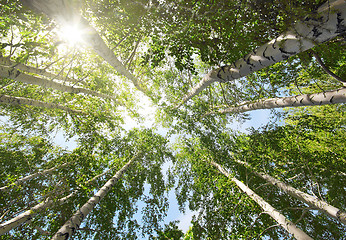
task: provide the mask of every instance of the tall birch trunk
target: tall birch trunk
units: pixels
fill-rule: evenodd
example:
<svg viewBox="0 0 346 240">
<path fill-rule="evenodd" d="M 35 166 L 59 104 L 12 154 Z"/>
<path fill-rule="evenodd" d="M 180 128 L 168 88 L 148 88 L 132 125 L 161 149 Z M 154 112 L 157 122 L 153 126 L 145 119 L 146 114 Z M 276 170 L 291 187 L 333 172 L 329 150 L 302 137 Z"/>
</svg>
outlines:
<svg viewBox="0 0 346 240">
<path fill-rule="evenodd" d="M 50 109 L 58 109 L 63 110 L 69 113 L 86 115 L 86 113 L 82 111 L 78 110 L 75 110 L 61 105 L 53 103 L 49 103 L 37 100 L 27 98 L 19 97 L 14 97 L 6 95 L 0 95 L 0 104 L 7 104 L 16 106 L 25 105 L 29 105 L 37 107 L 45 108 Z"/>
<path fill-rule="evenodd" d="M 64 197 L 57 200 L 54 200 L 50 198 L 48 198 L 44 201 L 38 204 L 26 211 L 16 217 L 13 218 L 9 220 L 4 223 L 0 224 L 0 236 L 17 227 L 29 221 L 37 214 L 46 209 L 54 204 L 62 204 L 72 197 L 77 193 L 77 191 L 73 191 L 72 193 Z M 91 184 L 98 178 L 103 176 L 109 172 L 111 170 L 115 168 L 113 167 L 104 172 L 104 173 L 97 175 L 91 179 L 86 182 L 85 185 Z M 119 171 L 120 172 L 124 167 Z M 133 159 L 131 161 L 135 159 L 133 157 Z"/>
<path fill-rule="evenodd" d="M 178 108 L 183 104 L 214 82 L 226 82 L 241 78 L 268 66 L 272 65 L 311 48 L 316 45 L 330 40 L 339 35 L 345 33 L 346 29 L 346 5 L 345 0 L 331 0 L 333 1 L 328 1 L 318 9 L 318 18 L 307 18 L 302 22 L 297 22 L 292 29 L 269 42 L 254 50 L 242 58 L 230 65 L 226 65 L 211 71 L 187 94 L 183 98 L 182 102 L 175 107 Z"/>
<path fill-rule="evenodd" d="M 115 174 L 111 179 L 107 181 L 105 185 L 91 198 L 68 220 L 51 239 L 58 240 L 65 240 L 72 236 L 78 228 L 83 220 L 93 209 L 106 195 L 115 184 L 120 178 L 123 174 L 129 168 L 132 163 L 138 156 L 137 154 Z"/>
<path fill-rule="evenodd" d="M 222 114 L 233 113 L 240 113 L 254 110 L 265 109 L 281 108 L 288 107 L 293 107 L 310 106 L 331 104 L 342 103 L 346 103 L 346 88 L 342 88 L 336 90 L 323 92 L 319 93 L 299 95 L 295 96 L 278 98 L 272 98 L 260 100 L 253 102 L 241 104 L 240 106 L 228 108 L 224 110 L 220 110 L 216 112 L 210 112 L 204 115 L 205 116 L 210 115 L 216 113 Z"/>
<path fill-rule="evenodd" d="M 13 61 L 6 57 L 1 57 L 0 55 L 0 65 L 1 65 L 14 68 L 27 72 L 39 75 L 49 78 L 51 79 L 49 80 L 55 80 L 55 79 L 61 82 L 70 82 L 75 84 L 80 82 L 78 80 L 70 78 L 63 78 L 59 76 L 46 71 L 42 69 L 40 69 L 22 64 L 23 63 L 17 63 Z"/>
<path fill-rule="evenodd" d="M 127 70 L 123 64 L 118 60 L 114 53 L 106 44 L 94 28 L 89 24 L 87 20 L 82 17 L 78 12 L 74 10 L 69 0 L 22 0 L 23 4 L 34 10 L 36 10 L 45 14 L 49 17 L 55 20 L 62 25 L 79 24 L 79 27 L 84 30 L 85 34 L 83 36 L 85 43 L 91 46 L 96 53 L 100 56 L 107 62 L 119 73 L 127 78 L 132 81 L 136 88 L 144 93 L 145 93 L 145 89 L 142 88 L 137 78 Z"/>
<path fill-rule="evenodd" d="M 285 218 L 285 216 L 283 215 L 278 211 L 274 208 L 262 198 L 259 196 L 243 183 L 234 177 L 230 177 L 229 173 L 218 164 L 212 161 L 209 163 L 214 166 L 223 174 L 229 178 L 245 193 L 252 199 L 270 216 L 282 227 L 289 233 L 293 235 L 296 239 L 301 240 L 313 240 L 313 239 L 300 229 L 296 227 L 296 225 L 292 222 Z"/>
<path fill-rule="evenodd" d="M 67 166 L 73 162 L 73 161 L 62 164 L 62 165 L 54 167 L 53 167 L 49 169 L 44 170 L 24 177 L 19 179 L 12 183 L 6 186 L 2 187 L 0 187 L 0 191 L 2 191 L 6 190 L 11 187 L 19 184 L 37 177 L 39 176 L 43 176 L 49 174 L 50 174 L 54 171 L 59 168 L 62 168 Z"/>
<path fill-rule="evenodd" d="M 33 85 L 37 85 L 46 88 L 50 88 L 63 92 L 67 92 L 77 94 L 81 93 L 94 96 L 105 99 L 110 99 L 118 104 L 120 104 L 115 97 L 114 97 L 101 93 L 87 89 L 79 87 L 68 86 L 63 84 L 37 77 L 23 73 L 22 72 L 11 67 L 0 66 L 0 76 L 5 78 L 9 78 L 20 82 Z"/>
<path fill-rule="evenodd" d="M 77 193 L 76 191 L 75 191 L 70 194 L 64 197 L 57 200 L 56 201 L 50 198 L 48 198 L 44 201 L 38 204 L 26 211 L 16 217 L 13 218 L 9 220 L 4 223 L 0 224 L 0 236 L 21 225 L 25 223 L 31 221 L 34 216 L 54 204 L 62 204 L 65 202 Z"/>
<path fill-rule="evenodd" d="M 238 163 L 253 170 L 253 173 L 273 185 L 276 186 L 291 196 L 305 203 L 323 213 L 335 219 L 341 223 L 346 225 L 346 212 L 343 211 L 329 204 L 328 203 L 308 194 L 296 189 L 289 185 L 275 178 L 274 178 L 267 174 L 254 171 L 252 167 L 247 163 L 239 160 L 233 159 Z"/>
</svg>

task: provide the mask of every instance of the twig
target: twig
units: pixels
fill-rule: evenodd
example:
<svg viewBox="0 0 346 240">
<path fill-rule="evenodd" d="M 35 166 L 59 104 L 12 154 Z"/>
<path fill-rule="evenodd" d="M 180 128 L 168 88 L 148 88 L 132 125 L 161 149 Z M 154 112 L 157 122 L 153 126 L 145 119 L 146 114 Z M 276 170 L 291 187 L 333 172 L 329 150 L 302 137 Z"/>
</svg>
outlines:
<svg viewBox="0 0 346 240">
<path fill-rule="evenodd" d="M 341 82 L 346 83 L 346 80 L 343 79 L 332 72 L 324 63 L 320 57 L 315 51 L 311 50 L 312 55 L 314 56 L 316 60 L 325 72 L 335 79 Z"/>
</svg>

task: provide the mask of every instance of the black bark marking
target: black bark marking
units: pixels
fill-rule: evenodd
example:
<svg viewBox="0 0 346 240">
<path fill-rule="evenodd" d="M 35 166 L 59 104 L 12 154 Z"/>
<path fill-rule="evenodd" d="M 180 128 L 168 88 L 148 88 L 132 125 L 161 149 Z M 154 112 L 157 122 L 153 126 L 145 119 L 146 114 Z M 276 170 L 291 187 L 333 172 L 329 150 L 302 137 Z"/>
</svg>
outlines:
<svg viewBox="0 0 346 240">
<path fill-rule="evenodd" d="M 294 55 L 298 53 L 294 52 L 291 52 L 287 51 L 280 47 L 279 49 L 280 51 L 281 52 L 288 55 Z"/>
<path fill-rule="evenodd" d="M 270 57 L 272 61 L 276 62 L 276 61 L 273 56 L 270 56 Z"/>
<path fill-rule="evenodd" d="M 60 233 L 60 232 L 56 235 L 64 237 L 65 240 L 67 240 L 69 237 L 69 233 L 68 232 L 64 233 Z"/>
<path fill-rule="evenodd" d="M 276 49 L 275 45 L 277 41 L 277 39 L 274 39 L 274 43 L 272 45 L 273 49 Z"/>
<path fill-rule="evenodd" d="M 253 67 L 255 67 L 255 65 L 251 63 L 251 58 L 250 60 L 251 56 L 250 53 L 248 56 L 247 54 L 247 57 L 246 61 L 244 57 L 244 59 L 247 64 Z"/>
<path fill-rule="evenodd" d="M 346 31 L 346 28 L 344 24 L 342 24 L 342 23 L 344 19 L 342 17 L 341 13 L 337 13 L 337 29 L 335 33 L 339 33 L 338 34 L 342 33 Z"/>
<path fill-rule="evenodd" d="M 268 50 L 268 45 L 263 52 L 263 54 L 262 54 L 264 58 L 268 59 L 270 61 L 271 60 L 270 57 L 265 55 L 267 48 Z"/>
<path fill-rule="evenodd" d="M 330 103 L 333 103 L 333 100 L 334 96 L 332 96 L 330 100 L 329 99 Z"/>
<path fill-rule="evenodd" d="M 313 34 L 314 39 L 315 38 L 319 37 L 322 33 L 323 32 L 319 30 L 318 27 L 314 26 L 312 30 Z"/>
<path fill-rule="evenodd" d="M 15 74 L 15 78 L 16 78 L 22 73 L 17 70 Z"/>
</svg>

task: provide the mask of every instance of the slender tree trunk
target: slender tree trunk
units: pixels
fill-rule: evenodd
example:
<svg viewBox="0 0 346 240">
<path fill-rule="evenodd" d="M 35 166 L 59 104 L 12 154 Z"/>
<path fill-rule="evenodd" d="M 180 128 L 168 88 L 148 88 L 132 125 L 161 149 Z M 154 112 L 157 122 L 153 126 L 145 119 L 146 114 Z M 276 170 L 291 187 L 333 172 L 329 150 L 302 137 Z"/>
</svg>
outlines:
<svg viewBox="0 0 346 240">
<path fill-rule="evenodd" d="M 61 81 L 59 82 L 64 82 L 79 83 L 79 81 L 71 78 L 63 78 L 51 73 L 44 70 L 22 64 L 23 63 L 17 63 L 10 60 L 9 58 L 0 56 L 0 65 L 1 65 L 14 68 L 27 72 L 40 75 L 51 79 L 51 80 L 55 79 Z"/>
<path fill-rule="evenodd" d="M 276 186 L 293 197 L 309 205 L 310 206 L 315 208 L 321 212 L 328 215 L 329 216 L 346 225 L 346 213 L 339 209 L 331 205 L 326 202 L 321 200 L 316 197 L 312 196 L 294 188 L 288 184 L 286 184 L 283 182 L 279 180 L 274 178 L 267 174 L 254 171 L 252 167 L 247 163 L 233 158 L 236 162 L 242 165 L 251 169 L 254 173 L 256 175 L 260 177 L 268 182 L 273 185 Z"/>
<path fill-rule="evenodd" d="M 243 183 L 234 177 L 230 177 L 229 173 L 218 164 L 212 161 L 209 163 L 214 166 L 223 174 L 229 178 L 244 192 L 252 199 L 269 215 L 282 227 L 288 232 L 293 235 L 296 239 L 301 240 L 311 240 L 313 239 L 300 229 L 296 227 L 296 225 L 287 219 L 278 211 L 274 208 L 262 198 L 259 196 Z"/>
<path fill-rule="evenodd" d="M 34 216 L 40 212 L 56 203 L 61 204 L 62 204 L 76 194 L 76 191 L 68 195 L 55 201 L 53 199 L 49 198 L 48 198 L 44 201 L 38 204 L 26 211 L 16 217 L 13 218 L 9 220 L 4 223 L 0 224 L 0 236 L 21 225 L 31 220 Z"/>
<path fill-rule="evenodd" d="M 296 23 L 292 30 L 281 35 L 277 38 L 252 51 L 252 52 L 230 65 L 223 66 L 213 70 L 206 75 L 189 93 L 184 96 L 182 102 L 175 107 L 178 108 L 183 104 L 214 82 L 228 82 L 248 75 L 261 69 L 286 59 L 299 53 L 307 50 L 318 44 L 325 42 L 341 34 L 345 33 L 346 29 L 346 5 L 345 0 L 332 0 L 322 5 L 318 10 L 318 18 L 306 18 L 305 21 Z"/>
<path fill-rule="evenodd" d="M 85 34 L 83 36 L 84 41 L 93 48 L 95 52 L 111 65 L 116 71 L 127 78 L 132 81 L 136 88 L 144 93 L 145 93 L 145 89 L 142 88 L 137 78 L 127 70 L 123 64 L 118 60 L 114 53 L 105 43 L 94 28 L 89 24 L 87 20 L 82 17 L 78 12 L 74 10 L 69 1 L 63 0 L 22 0 L 23 4 L 33 9 L 42 12 L 62 25 L 79 24 L 80 28 L 84 30 Z"/>
<path fill-rule="evenodd" d="M 265 99 L 256 101 L 251 103 L 245 103 L 242 105 L 237 107 L 233 107 L 223 110 L 216 112 L 210 112 L 204 115 L 205 116 L 210 115 L 216 113 L 222 114 L 231 113 L 239 113 L 244 112 L 261 109 L 268 109 L 289 107 L 293 107 L 310 106 L 331 104 L 342 103 L 346 103 L 346 88 L 342 88 L 336 90 L 319 93 L 299 95 L 290 97 L 274 98 Z"/>
<path fill-rule="evenodd" d="M 65 240 L 72 236 L 78 228 L 83 220 L 93 209 L 106 195 L 115 184 L 120 178 L 123 174 L 129 168 L 132 163 L 139 155 L 136 155 L 126 164 L 109 180 L 107 182 L 95 195 L 91 198 L 72 216 L 60 229 L 52 238 L 53 240 L 61 239 Z"/>
<path fill-rule="evenodd" d="M 116 99 L 116 98 L 108 95 L 87 89 L 84 88 L 68 86 L 63 84 L 37 77 L 30 75 L 25 74 L 20 71 L 10 67 L 0 66 L 0 76 L 5 78 L 9 78 L 20 82 L 33 85 L 37 85 L 46 88 L 50 88 L 64 92 L 74 93 L 76 94 L 83 93 L 85 94 L 94 96 L 105 99 L 110 99 L 119 104 L 120 104 Z"/>
<path fill-rule="evenodd" d="M 12 183 L 6 186 L 2 187 L 0 187 L 0 191 L 2 191 L 6 190 L 12 186 L 14 186 L 24 182 L 32 179 L 38 176 L 42 176 L 45 175 L 50 174 L 54 171 L 59 168 L 62 168 L 67 166 L 73 162 L 73 161 L 62 164 L 62 165 L 54 167 L 53 167 L 49 169 L 44 170 L 24 177 L 19 179 Z"/>
<path fill-rule="evenodd" d="M 62 204 L 72 197 L 77 193 L 77 191 L 73 191 L 72 193 L 66 196 L 55 201 L 53 199 L 49 198 L 26 211 L 16 217 L 9 220 L 4 223 L 0 224 L 0 236 L 6 233 L 12 229 L 17 227 L 24 223 L 25 223 L 31 220 L 35 215 L 49 207 L 53 205 L 54 204 Z M 90 180 L 85 183 L 86 185 L 91 184 L 98 178 L 107 174 L 110 170 L 115 168 L 110 168 L 110 169 L 101 174 L 98 175 L 94 177 Z M 127 166 L 126 164 L 122 169 L 118 171 L 116 175 L 121 171 L 122 171 L 125 166 Z M 137 155 L 134 157 L 129 161 L 133 161 Z"/>
<path fill-rule="evenodd" d="M 24 105 L 28 105 L 50 109 L 58 109 L 66 111 L 70 113 L 86 115 L 86 113 L 82 111 L 78 110 L 75 110 L 61 105 L 53 103 L 48 103 L 41 101 L 27 98 L 19 97 L 14 97 L 6 95 L 0 95 L 0 104 L 8 104 L 16 106 Z"/>
</svg>

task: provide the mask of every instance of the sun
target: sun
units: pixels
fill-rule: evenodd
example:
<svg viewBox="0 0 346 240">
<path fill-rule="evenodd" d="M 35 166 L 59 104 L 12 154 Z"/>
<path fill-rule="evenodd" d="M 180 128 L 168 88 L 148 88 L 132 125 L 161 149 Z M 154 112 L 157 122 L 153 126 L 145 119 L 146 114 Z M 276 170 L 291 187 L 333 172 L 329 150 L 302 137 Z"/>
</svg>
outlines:
<svg viewBox="0 0 346 240">
<path fill-rule="evenodd" d="M 81 43 L 83 40 L 83 31 L 78 24 L 74 25 L 70 25 L 62 26 L 59 32 L 60 37 L 70 45 L 74 46 L 77 44 Z"/>
</svg>

